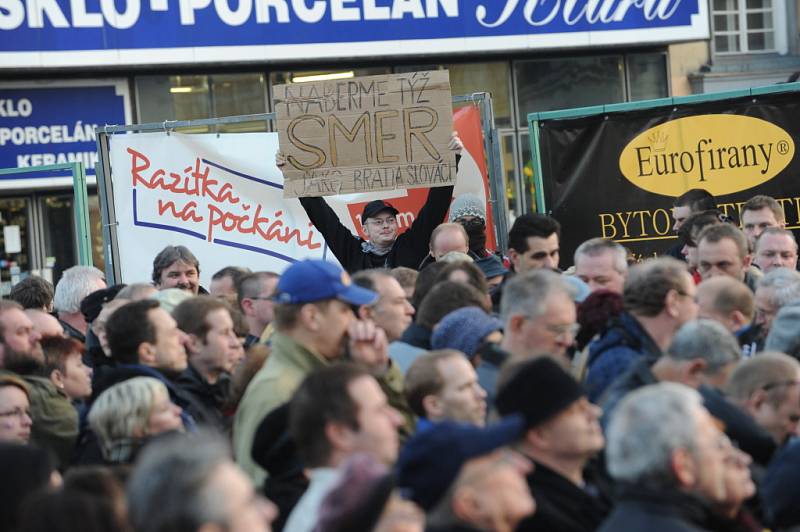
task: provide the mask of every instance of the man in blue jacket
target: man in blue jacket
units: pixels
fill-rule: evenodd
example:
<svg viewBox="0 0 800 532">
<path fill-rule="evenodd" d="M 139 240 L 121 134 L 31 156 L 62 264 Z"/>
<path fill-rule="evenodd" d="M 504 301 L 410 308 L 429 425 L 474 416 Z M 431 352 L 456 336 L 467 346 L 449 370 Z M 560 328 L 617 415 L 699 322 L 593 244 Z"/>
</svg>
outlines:
<svg viewBox="0 0 800 532">
<path fill-rule="evenodd" d="M 695 285 L 685 265 L 672 258 L 660 258 L 649 260 L 632 268 L 624 284 L 623 304 L 624 312 L 613 320 L 602 336 L 589 345 L 587 385 L 589 399 L 596 404 L 603 393 L 614 380 L 627 371 L 634 361 L 641 357 L 658 358 L 669 346 L 675 333 L 682 324 L 695 318 L 698 310 L 695 300 Z"/>
</svg>

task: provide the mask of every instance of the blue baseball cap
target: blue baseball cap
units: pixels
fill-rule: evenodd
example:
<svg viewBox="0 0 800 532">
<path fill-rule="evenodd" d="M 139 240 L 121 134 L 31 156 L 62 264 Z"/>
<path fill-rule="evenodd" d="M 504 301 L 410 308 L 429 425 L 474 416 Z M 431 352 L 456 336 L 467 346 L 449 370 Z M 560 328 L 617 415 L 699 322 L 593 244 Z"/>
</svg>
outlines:
<svg viewBox="0 0 800 532">
<path fill-rule="evenodd" d="M 326 261 L 308 259 L 293 264 L 286 269 L 281 276 L 276 288 L 276 293 L 273 299 L 276 303 L 291 304 L 297 304 L 310 303 L 330 299 L 337 299 L 353 305 L 366 305 L 374 303 L 378 298 L 378 293 L 353 284 L 348 273 L 335 264 Z"/>
<path fill-rule="evenodd" d="M 411 500 L 427 511 L 433 509 L 445 494 L 457 477 L 462 467 L 467 461 L 490 453 L 519 439 L 525 431 L 525 420 L 520 414 L 512 414 L 493 424 L 483 428 L 472 425 L 447 421 L 437 423 L 412 437 L 403 448 L 396 465 L 399 486 Z"/>
</svg>

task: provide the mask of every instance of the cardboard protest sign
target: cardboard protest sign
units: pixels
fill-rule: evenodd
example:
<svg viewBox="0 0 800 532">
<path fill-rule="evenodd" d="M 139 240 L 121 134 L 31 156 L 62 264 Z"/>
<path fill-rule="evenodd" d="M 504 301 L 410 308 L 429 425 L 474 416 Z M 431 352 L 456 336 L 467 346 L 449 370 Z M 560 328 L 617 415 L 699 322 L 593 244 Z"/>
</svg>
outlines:
<svg viewBox="0 0 800 532">
<path fill-rule="evenodd" d="M 452 106 L 448 71 L 431 71 L 274 86 L 274 99 L 281 150 L 286 157 L 284 197 L 321 196 L 452 185 L 456 178 L 455 158 L 448 146 L 452 130 Z"/>
<path fill-rule="evenodd" d="M 675 105 L 562 119 L 540 121 L 540 139 L 544 197 L 547 210 L 562 223 L 562 267 L 571 263 L 572 253 L 582 241 L 594 237 L 611 239 L 626 246 L 640 259 L 662 254 L 678 242 L 670 212 L 674 199 L 688 189 L 702 188 L 713 194 L 721 211 L 735 220 L 741 220 L 741 207 L 747 199 L 760 193 L 775 197 L 785 209 L 787 229 L 800 229 L 800 199 L 796 177 L 800 171 L 794 140 L 800 138 L 800 104 L 796 91 L 717 100 L 687 105 Z"/>
<path fill-rule="evenodd" d="M 320 258 L 335 262 L 319 232 L 314 228 L 297 199 L 283 199 L 283 177 L 275 162 L 279 136 L 274 133 L 168 135 L 162 132 L 120 135 L 110 137 L 110 162 L 121 276 L 120 283 L 149 282 L 153 257 L 167 245 L 186 245 L 200 260 L 202 283 L 207 286 L 213 273 L 226 266 L 237 265 L 257 270 L 270 270 L 280 273 L 291 263 L 306 258 Z M 468 192 L 487 200 L 488 185 L 478 109 L 466 106 L 455 114 L 454 125 L 465 143 L 454 197 Z M 401 232 L 410 226 L 427 198 L 427 189 L 372 192 L 333 197 L 326 199 L 344 225 L 356 235 L 362 231 L 360 215 L 366 203 L 374 199 L 387 199 L 398 209 L 398 227 Z M 493 241 L 490 233 L 487 245 Z"/>
</svg>

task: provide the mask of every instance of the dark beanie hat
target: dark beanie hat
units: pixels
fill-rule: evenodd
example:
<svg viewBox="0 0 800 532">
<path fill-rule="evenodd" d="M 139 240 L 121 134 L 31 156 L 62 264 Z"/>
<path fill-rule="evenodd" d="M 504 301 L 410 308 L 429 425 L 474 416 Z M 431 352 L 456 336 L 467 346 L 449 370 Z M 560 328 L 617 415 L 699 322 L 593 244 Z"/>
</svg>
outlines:
<svg viewBox="0 0 800 532">
<path fill-rule="evenodd" d="M 514 373 L 499 389 L 495 402 L 498 413 L 503 416 L 518 412 L 524 415 L 528 428 L 541 424 L 567 408 L 583 396 L 584 392 L 576 380 L 555 361 L 549 357 L 543 356 L 520 364 Z"/>
<path fill-rule="evenodd" d="M 80 304 L 80 310 L 83 315 L 85 320 L 89 323 L 93 322 L 97 317 L 102 309 L 103 305 L 114 299 L 118 293 L 127 285 L 124 284 L 118 284 L 92 292 L 83 299 Z"/>
</svg>

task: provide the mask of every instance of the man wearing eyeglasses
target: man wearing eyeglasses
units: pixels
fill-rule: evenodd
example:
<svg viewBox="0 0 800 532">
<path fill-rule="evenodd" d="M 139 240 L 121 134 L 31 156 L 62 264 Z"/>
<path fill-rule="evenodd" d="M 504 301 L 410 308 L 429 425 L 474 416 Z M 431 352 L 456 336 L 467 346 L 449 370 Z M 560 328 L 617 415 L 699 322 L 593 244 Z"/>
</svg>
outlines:
<svg viewBox="0 0 800 532">
<path fill-rule="evenodd" d="M 238 286 L 237 295 L 238 304 L 247 322 L 249 331 L 243 347 L 248 348 L 257 343 L 266 343 L 274 330 L 270 325 L 274 318 L 274 305 L 272 298 L 280 276 L 276 272 L 262 271 L 250 274 L 242 278 Z"/>
<path fill-rule="evenodd" d="M 398 235 L 398 210 L 388 202 L 381 200 L 370 201 L 363 209 L 360 220 L 367 237 L 366 241 L 354 235 L 340 221 L 338 216 L 322 197 L 301 197 L 300 202 L 315 227 L 323 236 L 327 244 L 345 270 L 350 273 L 371 268 L 393 268 L 403 266 L 416 270 L 429 252 L 428 246 L 432 232 L 443 221 L 451 202 L 454 186 L 431 187 L 426 202 L 406 231 Z M 456 168 L 463 145 L 455 132 L 448 147 L 456 153 Z M 284 163 L 282 155 L 278 154 L 276 163 L 280 169 Z"/>
</svg>

